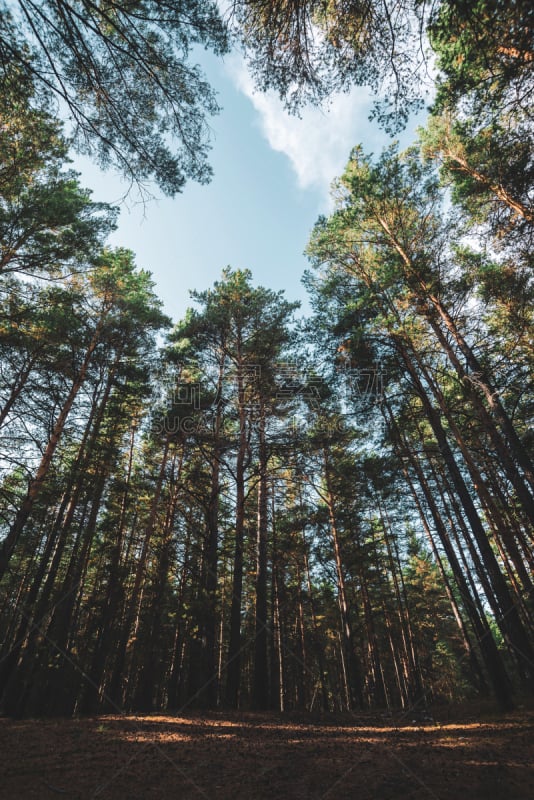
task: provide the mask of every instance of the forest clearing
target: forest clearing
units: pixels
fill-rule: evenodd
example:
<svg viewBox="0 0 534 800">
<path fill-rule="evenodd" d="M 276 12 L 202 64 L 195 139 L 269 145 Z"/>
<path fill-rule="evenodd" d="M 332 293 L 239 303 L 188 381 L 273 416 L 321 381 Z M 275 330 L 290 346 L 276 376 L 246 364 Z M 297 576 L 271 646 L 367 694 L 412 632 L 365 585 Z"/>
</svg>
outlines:
<svg viewBox="0 0 534 800">
<path fill-rule="evenodd" d="M 407 713 L 395 720 L 379 715 L 359 715 L 323 718 L 311 715 L 232 713 L 188 714 L 184 716 L 160 715 L 111 716 L 43 721 L 0 721 L 0 747 L 6 768 L 0 788 L 1 800 L 48 800 L 58 796 L 71 800 L 158 800 L 166 798 L 225 800 L 353 800 L 458 800 L 468 791 L 469 800 L 531 800 L 534 794 L 534 711 L 519 711 L 500 716 L 476 713 L 457 714 L 457 721 L 414 722 Z"/>
</svg>

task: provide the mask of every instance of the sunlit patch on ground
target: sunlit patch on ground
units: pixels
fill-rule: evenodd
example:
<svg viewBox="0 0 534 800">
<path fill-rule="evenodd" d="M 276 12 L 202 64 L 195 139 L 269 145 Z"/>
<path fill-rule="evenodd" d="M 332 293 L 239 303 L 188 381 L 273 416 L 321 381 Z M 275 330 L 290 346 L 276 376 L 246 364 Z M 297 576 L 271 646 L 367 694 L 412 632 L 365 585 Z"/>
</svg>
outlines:
<svg viewBox="0 0 534 800">
<path fill-rule="evenodd" d="M 0 791 L 1 800 L 64 797 L 74 800 L 168 798 L 238 800 L 323 800 L 353 798 L 360 800 L 393 800 L 433 798 L 456 800 L 468 789 L 471 800 L 531 800 L 534 795 L 534 712 L 523 712 L 492 719 L 415 725 L 401 715 L 390 724 L 367 717 L 310 719 L 270 714 L 239 714 L 116 716 L 68 720 L 0 720 L 0 745 L 4 770 Z"/>
</svg>

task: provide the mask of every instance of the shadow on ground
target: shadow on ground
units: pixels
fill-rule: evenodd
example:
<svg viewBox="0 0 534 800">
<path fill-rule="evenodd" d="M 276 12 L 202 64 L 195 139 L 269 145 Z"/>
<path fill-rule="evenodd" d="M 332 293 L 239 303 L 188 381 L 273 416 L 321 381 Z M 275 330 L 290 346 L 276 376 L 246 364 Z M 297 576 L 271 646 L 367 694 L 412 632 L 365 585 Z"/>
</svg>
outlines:
<svg viewBox="0 0 534 800">
<path fill-rule="evenodd" d="M 531 800 L 534 796 L 534 711 L 523 711 L 485 720 L 476 718 L 419 724 L 406 717 L 305 718 L 270 714 L 216 714 L 173 717 L 169 715 L 92 717 L 70 720 L 0 720 L 0 748 L 3 775 L 0 780 L 0 799 L 11 800 L 70 798 L 74 800 L 163 800 L 167 798 L 223 800 L 342 800 L 353 798 L 360 800 L 421 800 L 425 798 L 456 800 L 468 792 L 468 800 Z"/>
</svg>

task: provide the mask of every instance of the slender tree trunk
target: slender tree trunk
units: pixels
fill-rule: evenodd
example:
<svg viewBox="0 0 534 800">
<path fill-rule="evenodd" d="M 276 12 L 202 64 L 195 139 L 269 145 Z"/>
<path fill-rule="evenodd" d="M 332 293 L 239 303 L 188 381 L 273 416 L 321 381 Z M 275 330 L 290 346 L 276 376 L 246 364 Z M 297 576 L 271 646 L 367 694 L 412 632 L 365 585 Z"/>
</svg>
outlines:
<svg viewBox="0 0 534 800">
<path fill-rule="evenodd" d="M 259 421 L 259 471 L 257 525 L 256 570 L 255 592 L 256 598 L 253 694 L 253 705 L 259 709 L 268 709 L 270 702 L 270 694 L 268 660 L 268 635 L 267 573 L 268 557 L 267 538 L 268 526 L 267 511 L 268 507 L 267 454 L 265 424 L 265 407 L 262 400 Z"/>
<path fill-rule="evenodd" d="M 507 709 L 513 708 L 513 704 L 510 681 L 485 616 L 479 613 L 476 603 L 471 593 L 442 519 L 432 491 L 429 486 L 418 459 L 413 454 L 409 446 L 405 445 L 403 449 L 409 460 L 425 498 L 426 503 L 433 519 L 435 527 L 453 573 L 455 581 L 475 634 L 488 675 L 496 697 L 502 708 Z"/>
<path fill-rule="evenodd" d="M 455 165 L 451 169 L 458 172 L 459 171 L 471 177 L 491 192 L 505 205 L 515 214 L 520 216 L 530 223 L 534 223 L 534 213 L 523 203 L 511 195 L 503 185 L 493 180 L 470 165 L 466 159 L 456 152 L 450 147 L 446 147 L 441 151 L 445 160 L 446 158 Z M 515 58 L 522 58 L 526 61 L 532 61 L 533 54 L 530 52 L 522 53 L 514 48 L 499 47 L 499 52 L 507 54 Z"/>
<path fill-rule="evenodd" d="M 120 567 L 126 529 L 126 518 L 130 500 L 131 482 L 135 440 L 137 426 L 132 422 L 130 433 L 130 440 L 126 473 L 115 540 L 112 546 L 108 571 L 106 593 L 102 608 L 100 628 L 99 633 L 88 671 L 89 679 L 85 684 L 78 705 L 81 713 L 95 712 L 101 707 L 103 690 L 105 683 L 105 668 L 111 652 L 117 618 L 124 596 L 124 587 Z"/>
<path fill-rule="evenodd" d="M 532 490 L 534 490 L 534 467 L 529 456 L 520 440 L 510 419 L 499 399 L 498 393 L 492 385 L 486 372 L 441 300 L 430 288 L 423 278 L 385 219 L 377 214 L 377 220 L 390 240 L 392 246 L 400 256 L 404 264 L 410 286 L 417 281 L 417 295 L 422 304 L 423 314 L 431 326 L 447 356 L 456 370 L 460 378 L 469 389 L 471 398 L 476 402 L 476 394 L 471 390 L 473 386 L 481 390 L 493 415 L 499 424 L 511 453 L 521 468 Z M 533 513 L 533 497 L 523 483 L 514 465 L 509 459 L 505 459 L 505 465 L 510 471 L 510 477 L 521 499 L 529 509 L 529 514 Z M 430 309 L 428 302 L 455 342 L 466 363 L 465 369 L 451 346 Z M 489 424 L 489 431 L 497 438 L 494 426 Z M 483 404 L 478 403 L 479 413 L 484 414 Z"/>
<path fill-rule="evenodd" d="M 304 563 L 306 583 L 308 594 L 308 599 L 312 624 L 313 639 L 316 658 L 319 670 L 319 681 L 321 690 L 322 710 L 326 712 L 329 710 L 329 699 L 326 678 L 327 674 L 324 659 L 324 652 L 321 640 L 315 605 L 315 597 L 311 581 L 311 577 L 309 565 L 308 546 L 303 527 L 302 532 L 304 551 Z"/>
<path fill-rule="evenodd" d="M 230 617 L 230 626 L 227 668 L 226 703 L 231 708 L 237 708 L 239 704 L 239 694 L 241 675 L 241 615 L 243 580 L 243 563 L 245 508 L 245 460 L 247 448 L 247 425 L 245 403 L 244 377 L 242 370 L 243 363 L 240 350 L 238 345 L 237 374 L 239 426 L 239 437 L 235 476 L 236 492 L 235 541 L 233 571 L 233 584 Z"/>
<path fill-rule="evenodd" d="M 220 475 L 222 411 L 222 403 L 218 402 L 215 409 L 213 452 L 211 463 L 211 478 L 210 493 L 207 514 L 207 534 L 201 576 L 201 588 L 204 606 L 201 630 L 199 660 L 199 681 L 197 689 L 200 693 L 199 697 L 200 703 L 210 708 L 216 708 L 218 696 L 217 641 L 218 622 L 217 617 L 217 599 L 220 497 Z M 220 358 L 216 395 L 217 399 L 222 396 L 224 372 L 224 355 Z"/>
<path fill-rule="evenodd" d="M 466 463 L 475 489 L 486 512 L 488 519 L 492 526 L 495 541 L 500 544 L 499 539 L 503 538 L 508 543 L 508 547 L 514 555 L 516 567 L 524 578 L 526 586 L 532 585 L 528 574 L 522 567 L 522 563 L 512 536 L 509 522 L 505 519 L 497 502 L 487 488 L 486 481 L 482 475 L 450 411 L 443 395 L 427 369 L 419 361 L 419 366 L 426 381 L 438 403 L 441 411 L 447 420 L 452 433 Z M 527 504 L 527 519 L 529 517 Z M 514 474 L 518 477 L 517 469 Z"/>
<path fill-rule="evenodd" d="M 419 704 L 424 696 L 424 687 L 418 661 L 410 619 L 403 588 L 400 566 L 394 558 L 391 542 L 390 525 L 379 499 L 375 496 L 380 516 L 383 534 L 389 563 L 389 567 L 392 578 L 400 623 L 401 633 L 408 672 L 408 698 L 410 703 Z"/>
<path fill-rule="evenodd" d="M 6 537 L 0 546 L 0 580 L 4 574 L 8 566 L 12 554 L 30 516 L 36 501 L 39 496 L 47 476 L 57 447 L 63 432 L 66 422 L 75 400 L 86 378 L 93 354 L 99 342 L 105 319 L 102 315 L 96 327 L 78 374 L 73 382 L 56 421 L 38 467 L 29 485 L 26 496 L 18 510 L 13 523 Z"/>
<path fill-rule="evenodd" d="M 369 692 L 370 705 L 374 707 L 382 707 L 386 705 L 386 692 L 383 679 L 383 675 L 380 652 L 374 619 L 373 611 L 366 580 L 363 572 L 360 572 L 360 581 L 362 601 L 365 619 L 365 627 L 367 636 L 371 678 L 371 684 Z"/>
<path fill-rule="evenodd" d="M 100 474 L 96 476 L 90 512 L 86 523 L 80 527 L 67 570 L 60 589 L 60 596 L 65 599 L 54 607 L 46 631 L 41 658 L 36 663 L 34 676 L 31 680 L 31 689 L 24 711 L 36 714 L 71 715 L 74 709 L 81 681 L 85 679 L 82 673 L 83 667 L 73 655 L 70 644 L 76 637 L 76 632 L 73 628 L 77 596 L 82 590 L 83 578 L 94 536 L 101 500 L 108 474 L 105 464 Z M 48 666 L 51 662 L 55 662 L 52 671 Z"/>
<path fill-rule="evenodd" d="M 36 360 L 36 355 L 33 355 L 28 361 L 24 368 L 20 371 L 13 382 L 9 396 L 4 405 L 0 410 L 0 429 L 4 424 L 9 414 L 14 405 L 25 388 L 29 376 Z"/>
<path fill-rule="evenodd" d="M 177 618 L 174 645 L 174 650 L 168 688 L 168 706 L 172 709 L 177 709 L 183 701 L 184 667 L 183 661 L 185 638 L 185 623 L 179 618 L 181 614 L 177 613 Z M 183 609 L 188 579 L 190 571 L 191 551 L 192 547 L 190 526 L 188 526 L 184 546 L 184 558 L 181 571 L 179 587 L 176 602 L 178 611 Z"/>
<path fill-rule="evenodd" d="M 139 608 L 151 541 L 156 527 L 156 523 L 165 476 L 170 448 L 170 437 L 167 436 L 164 443 L 162 458 L 147 522 L 144 530 L 142 550 L 138 561 L 133 585 L 125 620 L 123 624 L 117 648 L 113 673 L 110 683 L 109 696 L 116 706 L 122 707 L 124 701 L 123 696 L 124 691 L 123 680 L 125 671 L 128 646 L 132 644 L 135 639 L 134 623 L 139 613 Z M 133 634 L 134 640 L 130 641 Z"/>
<path fill-rule="evenodd" d="M 42 626 L 46 627 L 50 611 L 50 602 L 65 549 L 68 543 L 68 534 L 79 506 L 80 498 L 87 479 L 85 473 L 91 460 L 96 440 L 100 432 L 112 383 L 114 372 L 110 370 L 102 397 L 98 402 L 95 390 L 90 412 L 66 488 L 53 524 L 48 536 L 29 590 L 25 598 L 25 612 L 19 623 L 16 638 L 16 642 L 8 656 L 0 666 L 0 684 L 2 691 L 10 695 L 9 703 L 11 708 L 15 696 L 19 712 L 24 702 L 25 693 L 21 681 L 28 685 L 31 680 L 25 674 L 34 674 L 37 666 L 35 651 L 38 643 L 42 638 Z M 60 602 L 69 600 L 68 594 L 60 594 Z M 15 668 L 17 672 L 18 689 L 13 683 Z"/>
<path fill-rule="evenodd" d="M 354 640 L 349 610 L 343 565 L 341 555 L 340 543 L 335 512 L 335 504 L 331 483 L 330 468 L 327 451 L 323 448 L 323 463 L 326 491 L 326 496 L 329 518 L 338 586 L 338 600 L 340 612 L 342 633 L 342 640 L 344 651 L 345 674 L 348 690 L 348 695 L 347 699 L 349 710 L 358 707 L 363 708 L 363 682 L 360 668 L 354 650 Z"/>
<path fill-rule="evenodd" d="M 150 606 L 150 618 L 148 624 L 148 634 L 137 643 L 138 658 L 132 660 L 136 667 L 136 674 L 132 676 L 131 684 L 136 684 L 136 690 L 134 704 L 136 710 L 149 711 L 157 709 L 157 698 L 159 693 L 162 670 L 161 634 L 165 610 L 164 602 L 169 576 L 169 569 L 172 562 L 172 550 L 174 527 L 178 502 L 181 495 L 181 475 L 184 451 L 182 447 L 179 452 L 175 450 L 172 467 L 171 495 L 167 502 L 167 513 L 163 528 L 154 584 Z"/>
<path fill-rule="evenodd" d="M 529 687 L 534 681 L 532 666 L 534 662 L 534 653 L 503 575 L 490 545 L 474 504 L 448 442 L 438 413 L 432 405 L 409 358 L 403 353 L 403 360 L 415 386 L 436 439 L 439 449 L 452 481 L 456 493 L 461 503 L 481 556 L 491 582 L 492 590 L 501 609 L 501 615 L 497 621 L 516 656 L 521 677 Z"/>
<path fill-rule="evenodd" d="M 390 421 L 396 431 L 395 436 L 395 448 L 403 466 L 403 472 L 419 515 L 425 534 L 428 540 L 444 586 L 453 614 L 461 635 L 462 640 L 477 687 L 483 693 L 487 692 L 487 684 L 480 664 L 472 644 L 471 638 L 457 602 L 441 556 L 438 550 L 431 530 L 411 477 L 405 465 L 401 450 L 402 444 L 399 440 L 399 436 L 395 421 L 390 413 Z"/>
<path fill-rule="evenodd" d="M 512 423 L 498 399 L 498 394 L 491 385 L 481 365 L 457 329 L 453 320 L 441 306 L 438 310 L 449 332 L 453 334 L 471 372 L 467 372 L 451 346 L 432 313 L 425 314 L 441 345 L 456 371 L 479 418 L 496 449 L 505 472 L 515 489 L 518 497 L 531 524 L 534 524 L 534 497 L 519 472 L 513 458 L 517 460 L 532 488 L 534 488 L 534 469 Z M 491 416 L 487 411 L 477 393 L 476 388 L 481 389 L 506 438 L 506 443 L 500 435 Z"/>
</svg>

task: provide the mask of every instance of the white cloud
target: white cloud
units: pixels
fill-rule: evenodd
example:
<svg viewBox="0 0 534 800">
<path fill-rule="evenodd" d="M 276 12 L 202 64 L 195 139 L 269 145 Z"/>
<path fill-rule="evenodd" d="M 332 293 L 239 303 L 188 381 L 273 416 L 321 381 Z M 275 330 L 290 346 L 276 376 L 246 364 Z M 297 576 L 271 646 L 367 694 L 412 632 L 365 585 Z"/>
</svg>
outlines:
<svg viewBox="0 0 534 800">
<path fill-rule="evenodd" d="M 237 87 L 249 98 L 258 114 L 260 127 L 271 148 L 287 156 L 296 175 L 299 187 L 303 189 L 314 188 L 319 189 L 325 200 L 329 195 L 330 185 L 333 179 L 342 173 L 353 146 L 369 136 L 369 124 L 367 119 L 371 104 L 369 94 L 366 89 L 358 87 L 347 94 L 336 95 L 327 108 L 306 107 L 299 118 L 288 114 L 279 98 L 272 91 L 265 93 L 254 90 L 253 82 L 242 59 L 234 57 L 227 62 L 229 74 Z"/>
</svg>

